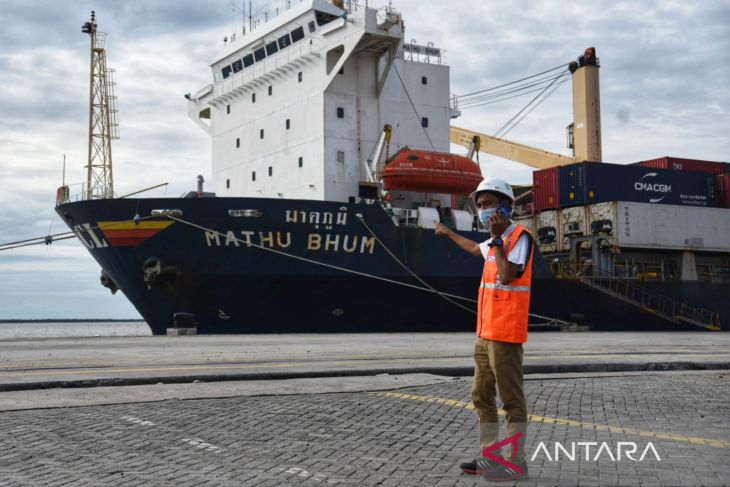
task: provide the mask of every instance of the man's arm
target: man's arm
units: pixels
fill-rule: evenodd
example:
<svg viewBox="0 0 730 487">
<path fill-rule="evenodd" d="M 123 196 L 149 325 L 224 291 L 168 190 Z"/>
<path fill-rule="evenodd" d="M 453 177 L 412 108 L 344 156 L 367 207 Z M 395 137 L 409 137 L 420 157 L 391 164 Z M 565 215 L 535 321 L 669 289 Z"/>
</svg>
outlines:
<svg viewBox="0 0 730 487">
<path fill-rule="evenodd" d="M 475 256 L 481 256 L 482 254 L 478 243 L 473 241 L 458 234 L 450 229 L 442 223 L 438 223 L 435 230 L 436 235 L 443 235 L 447 236 L 460 247 L 467 252 Z"/>
<path fill-rule="evenodd" d="M 521 266 L 508 261 L 505 253 L 503 247 L 494 247 L 495 260 L 498 270 L 498 277 L 500 284 L 507 285 L 513 281 L 520 270 Z"/>
</svg>

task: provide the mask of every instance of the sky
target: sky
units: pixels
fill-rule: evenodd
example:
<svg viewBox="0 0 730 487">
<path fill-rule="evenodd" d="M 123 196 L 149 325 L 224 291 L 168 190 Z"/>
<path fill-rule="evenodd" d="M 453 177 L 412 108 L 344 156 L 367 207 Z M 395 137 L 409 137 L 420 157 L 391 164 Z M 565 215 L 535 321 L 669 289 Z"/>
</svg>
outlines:
<svg viewBox="0 0 730 487">
<path fill-rule="evenodd" d="M 53 210 L 56 190 L 62 183 L 62 160 L 66 156 L 66 181 L 73 194 L 80 193 L 87 153 L 89 40 L 80 27 L 95 9 L 100 32 L 106 32 L 107 65 L 116 71 L 121 138 L 113 143 L 115 193 L 124 194 L 167 181 L 168 185 L 145 195 L 176 197 L 194 187 L 198 173 L 210 180 L 211 147 L 208 138 L 188 117 L 184 94 L 196 91 L 213 80 L 208 65 L 223 45 L 223 38 L 241 29 L 241 15 L 234 16 L 231 0 L 108 0 L 63 2 L 55 0 L 1 0 L 0 5 L 0 184 L 0 244 L 67 230 Z M 595 46 L 599 57 L 604 161 L 624 164 L 665 155 L 730 162 L 730 0 L 677 1 L 673 0 L 569 0 L 465 1 L 394 0 L 392 5 L 404 15 L 406 39 L 446 49 L 445 60 L 451 68 L 451 91 L 459 95 L 499 85 L 572 61 L 587 47 Z M 69 240 L 52 244 L 0 252 L 0 318 L 139 318 L 138 312 L 120 293 L 113 296 L 99 285 L 99 266 L 78 241 Z M 567 155 L 564 130 L 573 117 L 570 84 L 566 83 L 506 136 L 511 140 Z M 466 110 L 453 124 L 492 134 L 528 102 L 528 97 Z M 506 178 L 514 184 L 531 183 L 531 168 L 481 154 L 484 172 Z M 286 0 L 268 1 L 270 16 L 286 7 Z M 268 2 L 257 1 L 262 11 Z"/>
</svg>

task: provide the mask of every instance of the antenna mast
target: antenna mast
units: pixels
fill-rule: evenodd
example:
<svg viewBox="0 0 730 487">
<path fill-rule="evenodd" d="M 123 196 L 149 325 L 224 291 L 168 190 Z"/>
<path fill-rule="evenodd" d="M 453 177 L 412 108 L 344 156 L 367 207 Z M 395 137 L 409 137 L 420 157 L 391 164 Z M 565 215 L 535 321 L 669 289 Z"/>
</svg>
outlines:
<svg viewBox="0 0 730 487">
<path fill-rule="evenodd" d="M 90 81 L 89 104 L 89 131 L 86 200 L 114 198 L 112 170 L 112 162 L 111 139 L 119 139 L 118 130 L 116 98 L 116 85 L 114 79 L 115 71 L 106 68 L 106 58 L 104 46 L 106 34 L 97 30 L 94 11 L 91 11 L 91 21 L 83 24 L 81 32 L 90 35 Z"/>
</svg>

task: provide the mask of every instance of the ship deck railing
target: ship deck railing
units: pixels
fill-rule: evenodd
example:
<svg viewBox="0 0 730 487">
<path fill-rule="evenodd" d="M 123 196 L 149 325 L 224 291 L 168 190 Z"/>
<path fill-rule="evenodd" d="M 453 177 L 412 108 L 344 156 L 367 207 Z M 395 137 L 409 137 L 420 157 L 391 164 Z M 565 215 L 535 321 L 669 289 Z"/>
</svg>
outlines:
<svg viewBox="0 0 730 487">
<path fill-rule="evenodd" d="M 565 262 L 561 269 L 560 276 L 577 279 L 585 284 L 614 296 L 623 301 L 641 308 L 647 312 L 654 314 L 676 323 L 685 323 L 715 331 L 720 329 L 720 318 L 719 313 L 686 304 L 644 288 L 632 280 L 611 275 L 592 265 L 585 263 L 575 263 Z"/>
</svg>

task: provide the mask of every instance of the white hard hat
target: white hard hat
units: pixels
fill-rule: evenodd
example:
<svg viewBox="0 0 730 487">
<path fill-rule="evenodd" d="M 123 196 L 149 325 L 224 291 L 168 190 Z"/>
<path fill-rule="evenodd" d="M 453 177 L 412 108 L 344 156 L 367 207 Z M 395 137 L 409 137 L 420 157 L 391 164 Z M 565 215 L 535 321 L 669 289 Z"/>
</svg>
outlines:
<svg viewBox="0 0 730 487">
<path fill-rule="evenodd" d="M 510 185 L 505 180 L 498 178 L 488 178 L 480 182 L 475 191 L 470 194 L 470 198 L 475 198 L 480 192 L 487 191 L 498 193 L 507 197 L 513 202 L 515 199 L 513 191 Z"/>
</svg>

